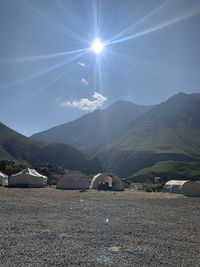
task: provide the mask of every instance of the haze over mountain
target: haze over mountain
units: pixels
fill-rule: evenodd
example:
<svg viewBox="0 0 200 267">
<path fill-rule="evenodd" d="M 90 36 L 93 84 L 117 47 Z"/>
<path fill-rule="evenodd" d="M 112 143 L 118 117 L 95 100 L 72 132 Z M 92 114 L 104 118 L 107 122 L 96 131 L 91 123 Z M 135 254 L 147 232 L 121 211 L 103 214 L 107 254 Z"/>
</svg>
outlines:
<svg viewBox="0 0 200 267">
<path fill-rule="evenodd" d="M 151 106 L 147 106 L 137 105 L 127 101 L 118 101 L 106 109 L 102 110 L 95 110 L 95 111 L 85 115 L 78 119 L 68 123 L 60 125 L 45 131 L 32 135 L 31 139 L 49 142 L 58 142 L 72 145 L 79 149 L 80 149 L 91 154 L 97 153 L 101 149 L 122 134 L 127 126 L 137 118 L 145 112 L 151 108 Z"/>
<path fill-rule="evenodd" d="M 146 172 L 148 172 L 148 167 L 153 167 L 156 163 L 156 170 L 162 165 L 162 171 L 165 171 L 164 165 L 168 169 L 174 169 L 174 176 L 179 172 L 177 166 L 183 164 L 189 168 L 188 162 L 192 164 L 192 169 L 200 160 L 200 99 L 199 94 L 191 94 L 179 93 L 158 105 L 152 107 L 148 106 L 140 106 L 128 102 L 120 101 L 112 105 L 108 109 L 95 111 L 80 118 L 70 123 L 67 123 L 37 134 L 31 137 L 39 140 L 63 142 L 71 144 L 84 151 L 88 152 L 92 155 L 98 156 L 105 169 L 116 173 L 126 177 L 137 173 L 141 174 L 145 173 L 142 169 L 146 168 Z M 163 162 L 160 166 L 158 162 Z"/>
<path fill-rule="evenodd" d="M 12 130 L 1 123 L 0 126 L 0 159 L 11 159 L 28 162 L 32 164 L 38 164 L 48 162 L 56 163 L 67 168 L 81 170 L 87 173 L 94 173 L 101 169 L 100 162 L 105 170 L 114 172 L 124 177 L 132 177 L 129 179 L 134 179 L 139 176 L 144 176 L 150 173 L 154 173 L 165 177 L 182 178 L 189 178 L 193 179 L 199 177 L 200 169 L 200 99 L 199 94 L 188 94 L 180 93 L 155 106 L 140 106 L 129 102 L 119 101 L 104 110 L 97 110 L 69 123 L 63 124 L 33 136 L 37 141 L 26 137 Z M 89 160 L 86 155 L 71 146 L 72 144 L 85 152 L 90 152 L 91 158 L 98 157 L 100 164 L 97 159 Z"/>
<path fill-rule="evenodd" d="M 0 123 L 0 160 L 12 160 L 20 162 L 25 162 L 30 164 L 37 165 L 44 163 L 53 163 L 68 169 L 73 169 L 83 171 L 87 173 L 94 173 L 101 170 L 101 167 L 99 163 L 96 159 L 91 160 L 85 155 L 81 152 L 74 148 L 68 145 L 60 144 L 50 144 L 43 142 L 38 142 L 30 139 L 18 133 L 4 125 L 5 124 Z"/>
<path fill-rule="evenodd" d="M 200 161 L 200 97 L 193 94 L 189 95 L 184 93 L 180 93 L 154 107 L 141 116 L 130 125 L 128 131 L 121 136 L 121 137 L 110 144 L 110 148 L 100 155 L 100 159 L 104 163 L 104 167 L 125 176 L 131 175 L 144 168 L 152 166 L 160 161 L 168 161 L 170 160 L 190 162 L 195 161 Z"/>
</svg>

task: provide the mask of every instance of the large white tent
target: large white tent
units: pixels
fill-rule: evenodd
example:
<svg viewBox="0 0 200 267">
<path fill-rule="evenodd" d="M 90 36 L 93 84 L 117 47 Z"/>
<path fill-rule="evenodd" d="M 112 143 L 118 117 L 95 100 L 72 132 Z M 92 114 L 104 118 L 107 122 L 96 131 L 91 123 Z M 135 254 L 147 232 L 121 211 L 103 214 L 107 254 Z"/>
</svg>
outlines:
<svg viewBox="0 0 200 267">
<path fill-rule="evenodd" d="M 89 186 L 88 177 L 84 174 L 78 171 L 66 171 L 60 178 L 57 184 L 57 189 L 84 189 L 82 190 L 89 188 Z"/>
<path fill-rule="evenodd" d="M 121 180 L 120 177 L 112 173 L 100 173 L 93 177 L 93 178 L 90 184 L 90 188 L 93 189 L 98 189 L 99 185 L 99 184 L 106 183 L 107 183 L 108 187 L 108 189 L 115 191 L 122 191 L 123 189 L 123 185 Z"/>
<path fill-rule="evenodd" d="M 165 191 L 173 193 L 182 194 L 188 196 L 200 196 L 200 182 L 196 181 L 184 180 L 171 180 L 167 182 L 166 183 L 164 187 Z"/>
<path fill-rule="evenodd" d="M 0 185 L 3 186 L 7 186 L 8 184 L 8 176 L 0 171 Z"/>
<path fill-rule="evenodd" d="M 44 187 L 46 184 L 47 186 L 47 177 L 40 174 L 34 169 L 26 168 L 20 172 L 11 176 L 9 180 L 9 186 L 22 187 Z"/>
</svg>

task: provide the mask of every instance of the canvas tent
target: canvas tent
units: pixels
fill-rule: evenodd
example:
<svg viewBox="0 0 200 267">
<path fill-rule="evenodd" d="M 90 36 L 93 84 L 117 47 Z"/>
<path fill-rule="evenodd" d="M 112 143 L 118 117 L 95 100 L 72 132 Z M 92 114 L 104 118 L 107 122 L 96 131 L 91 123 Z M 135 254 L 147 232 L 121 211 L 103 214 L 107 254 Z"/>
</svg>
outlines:
<svg viewBox="0 0 200 267">
<path fill-rule="evenodd" d="M 165 191 L 173 193 L 182 194 L 188 196 L 200 196 L 200 182 L 196 181 L 182 180 L 171 180 L 167 182 L 166 183 L 164 187 Z"/>
<path fill-rule="evenodd" d="M 0 186 L 7 186 L 8 184 L 8 176 L 0 171 Z"/>
<path fill-rule="evenodd" d="M 46 184 L 47 186 L 47 177 L 40 174 L 34 169 L 26 168 L 20 172 L 11 176 L 9 180 L 9 186 L 22 187 L 44 187 Z"/>
<path fill-rule="evenodd" d="M 60 178 L 57 184 L 57 189 L 82 189 L 84 190 L 89 188 L 89 186 L 88 177 L 84 174 L 78 171 L 66 171 Z"/>
<path fill-rule="evenodd" d="M 90 187 L 92 189 L 98 189 L 99 183 L 107 183 L 108 185 L 108 189 L 115 191 L 119 191 L 123 190 L 123 185 L 121 180 L 120 177 L 112 173 L 100 173 L 93 177 L 93 178 L 91 182 Z"/>
</svg>

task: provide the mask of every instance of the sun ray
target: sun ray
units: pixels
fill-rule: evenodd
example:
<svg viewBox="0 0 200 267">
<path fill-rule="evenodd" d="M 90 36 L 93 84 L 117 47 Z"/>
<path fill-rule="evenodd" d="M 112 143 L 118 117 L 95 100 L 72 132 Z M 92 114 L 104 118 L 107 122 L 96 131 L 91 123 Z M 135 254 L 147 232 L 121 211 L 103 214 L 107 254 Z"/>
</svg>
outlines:
<svg viewBox="0 0 200 267">
<path fill-rule="evenodd" d="M 168 2 L 169 1 L 166 1 L 161 4 L 161 5 L 157 7 L 149 13 L 144 16 L 140 19 L 136 21 L 136 22 L 120 32 L 111 38 L 112 39 L 107 40 L 107 43 L 109 43 L 113 41 L 117 38 L 123 35 L 128 32 L 128 31 L 133 29 L 134 27 L 139 25 L 146 20 L 150 18 L 157 13 L 161 11 L 160 10 L 164 8 Z"/>
<path fill-rule="evenodd" d="M 24 0 L 21 0 L 22 3 L 30 8 L 39 14 L 47 19 L 53 23 L 58 26 L 58 27 L 61 31 L 66 33 L 68 31 L 72 32 L 70 31 L 72 30 L 69 30 L 66 26 L 61 23 L 60 23 L 46 14 L 29 2 Z"/>
<path fill-rule="evenodd" d="M 51 86 L 64 77 L 65 75 L 73 70 L 75 66 L 73 65 L 72 67 L 66 70 L 52 80 L 45 86 L 36 91 L 34 91 L 34 94 L 30 95 L 31 96 L 27 99 L 30 99 L 38 95 L 39 95 L 44 92 Z"/>
<path fill-rule="evenodd" d="M 12 87 L 21 83 L 22 83 L 26 82 L 30 80 L 46 74 L 55 70 L 65 65 L 70 63 L 86 54 L 88 52 L 82 52 L 82 53 L 68 60 L 61 63 L 60 63 L 48 68 L 41 71 L 28 76 L 24 78 L 14 82 L 8 85 L 3 89 L 6 89 L 10 87 Z"/>
<path fill-rule="evenodd" d="M 189 12 L 186 12 L 183 14 L 173 18 L 172 19 L 161 23 L 162 24 L 157 25 L 145 30 L 139 32 L 131 35 L 129 36 L 124 37 L 114 41 L 108 42 L 106 42 L 106 45 L 110 45 L 119 43 L 130 40 L 135 38 L 140 37 L 145 35 L 162 29 L 170 26 L 181 21 L 199 13 L 200 13 L 200 7 L 196 8 L 191 9 Z"/>
<path fill-rule="evenodd" d="M 74 50 L 63 52 L 58 53 L 50 54 L 35 56 L 20 57 L 18 58 L 9 59 L 3 60 L 9 63 L 22 63 L 32 61 L 32 62 L 35 61 L 50 59 L 66 56 L 67 56 L 78 53 L 84 52 L 88 52 L 89 50 L 89 48 L 86 48 L 82 49 Z"/>
</svg>

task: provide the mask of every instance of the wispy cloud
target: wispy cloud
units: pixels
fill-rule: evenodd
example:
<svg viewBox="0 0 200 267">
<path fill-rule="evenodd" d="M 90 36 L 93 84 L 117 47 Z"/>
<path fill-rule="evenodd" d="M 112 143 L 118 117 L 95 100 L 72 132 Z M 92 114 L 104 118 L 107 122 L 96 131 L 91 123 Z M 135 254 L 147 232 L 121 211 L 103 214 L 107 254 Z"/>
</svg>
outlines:
<svg viewBox="0 0 200 267">
<path fill-rule="evenodd" d="M 84 67 L 88 67 L 88 65 L 87 64 L 82 62 L 78 62 L 78 66 L 79 64 L 80 66 L 86 68 Z"/>
<path fill-rule="evenodd" d="M 87 98 L 83 98 L 79 100 L 67 101 L 66 100 L 63 104 L 62 102 L 62 106 L 73 107 L 73 108 L 77 108 L 84 111 L 93 111 L 97 109 L 98 108 L 102 107 L 105 102 L 107 99 L 106 97 L 101 94 L 97 92 L 93 92 L 95 93 L 92 96 L 93 100 L 91 100 Z"/>
<path fill-rule="evenodd" d="M 84 78 L 81 79 L 81 84 L 86 85 L 90 84 L 89 83 L 89 81 Z"/>
</svg>

